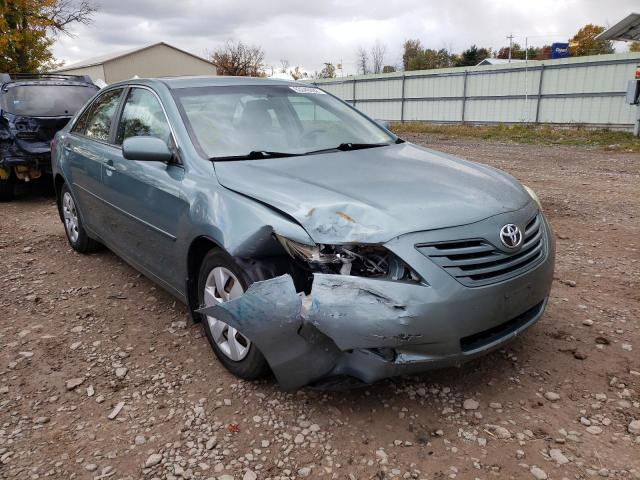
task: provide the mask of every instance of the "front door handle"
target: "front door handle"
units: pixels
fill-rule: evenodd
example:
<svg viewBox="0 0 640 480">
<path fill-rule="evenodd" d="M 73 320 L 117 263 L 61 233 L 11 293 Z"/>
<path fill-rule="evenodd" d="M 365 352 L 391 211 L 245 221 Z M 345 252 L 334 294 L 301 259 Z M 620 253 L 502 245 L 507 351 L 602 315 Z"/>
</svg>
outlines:
<svg viewBox="0 0 640 480">
<path fill-rule="evenodd" d="M 113 164 L 113 161 L 111 160 L 107 160 L 104 165 L 107 170 L 114 171 L 116 170 L 116 168 Z"/>
</svg>

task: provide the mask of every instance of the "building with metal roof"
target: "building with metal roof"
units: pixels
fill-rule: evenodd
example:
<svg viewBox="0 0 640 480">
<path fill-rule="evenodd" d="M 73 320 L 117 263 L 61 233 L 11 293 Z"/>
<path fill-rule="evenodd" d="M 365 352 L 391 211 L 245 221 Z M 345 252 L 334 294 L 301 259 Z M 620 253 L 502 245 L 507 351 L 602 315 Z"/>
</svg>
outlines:
<svg viewBox="0 0 640 480">
<path fill-rule="evenodd" d="M 163 42 L 91 58 L 56 70 L 55 73 L 60 73 L 76 75 L 89 75 L 96 82 L 101 80 L 109 84 L 137 76 L 142 78 L 147 77 L 175 76 L 180 75 L 216 75 L 216 68 L 212 63 L 203 58 Z"/>
<path fill-rule="evenodd" d="M 632 13 L 596 37 L 596 38 L 600 40 L 629 41 L 640 41 L 640 13 Z"/>
<path fill-rule="evenodd" d="M 507 59 L 487 57 L 477 64 L 476 66 L 489 65 L 501 65 L 505 64 L 525 62 L 525 60 L 521 59 Z M 533 60 L 529 60 L 530 62 Z"/>
</svg>

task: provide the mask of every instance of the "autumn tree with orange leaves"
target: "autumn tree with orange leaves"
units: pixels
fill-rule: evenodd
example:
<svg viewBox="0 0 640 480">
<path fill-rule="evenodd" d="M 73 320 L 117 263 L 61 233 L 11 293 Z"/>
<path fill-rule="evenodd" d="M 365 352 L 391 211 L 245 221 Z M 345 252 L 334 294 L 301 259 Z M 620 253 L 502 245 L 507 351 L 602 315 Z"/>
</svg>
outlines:
<svg viewBox="0 0 640 480">
<path fill-rule="evenodd" d="M 611 41 L 596 39 L 596 36 L 604 31 L 605 27 L 592 24 L 587 24 L 578 31 L 569 41 L 570 56 L 578 56 L 593 55 L 608 54 L 616 52 Z"/>
<path fill-rule="evenodd" d="M 51 48 L 57 35 L 62 34 L 71 35 L 69 27 L 75 23 L 89 24 L 96 7 L 88 0 L 0 0 L 0 72 L 19 73 L 30 73 L 47 71 L 59 65 L 54 59 Z"/>
</svg>

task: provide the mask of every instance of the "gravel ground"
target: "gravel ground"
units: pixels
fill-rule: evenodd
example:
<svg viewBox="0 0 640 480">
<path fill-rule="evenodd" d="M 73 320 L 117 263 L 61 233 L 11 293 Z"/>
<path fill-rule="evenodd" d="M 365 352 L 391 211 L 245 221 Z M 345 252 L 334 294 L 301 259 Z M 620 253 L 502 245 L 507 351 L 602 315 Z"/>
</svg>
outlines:
<svg viewBox="0 0 640 480">
<path fill-rule="evenodd" d="M 76 255 L 68 246 L 50 194 L 26 188 L 14 202 L 0 206 L 0 427 L 0 477 L 26 479 L 239 479 L 332 478 L 347 479 L 434 478 L 575 479 L 591 477 L 640 478 L 640 155 L 572 147 L 541 147 L 422 136 L 411 140 L 507 170 L 538 192 L 557 236 L 557 271 L 549 306 L 541 322 L 505 349 L 460 368 L 380 382 L 372 387 L 343 392 L 311 390 L 284 392 L 270 379 L 253 383 L 236 380 L 217 363 L 199 325 L 189 323 L 185 307 L 106 250 L 89 256 Z"/>
</svg>

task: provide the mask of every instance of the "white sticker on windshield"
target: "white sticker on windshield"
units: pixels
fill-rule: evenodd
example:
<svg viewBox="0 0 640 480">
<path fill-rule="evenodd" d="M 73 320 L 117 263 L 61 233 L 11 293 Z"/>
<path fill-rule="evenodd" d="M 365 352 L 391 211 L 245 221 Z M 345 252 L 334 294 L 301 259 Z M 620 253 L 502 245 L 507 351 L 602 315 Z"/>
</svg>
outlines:
<svg viewBox="0 0 640 480">
<path fill-rule="evenodd" d="M 296 93 L 305 94 L 325 94 L 325 92 L 317 88 L 312 87 L 298 86 L 290 86 L 289 88 L 296 92 Z"/>
</svg>

